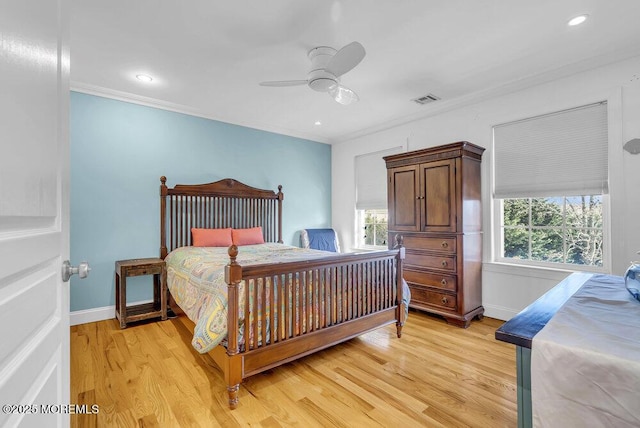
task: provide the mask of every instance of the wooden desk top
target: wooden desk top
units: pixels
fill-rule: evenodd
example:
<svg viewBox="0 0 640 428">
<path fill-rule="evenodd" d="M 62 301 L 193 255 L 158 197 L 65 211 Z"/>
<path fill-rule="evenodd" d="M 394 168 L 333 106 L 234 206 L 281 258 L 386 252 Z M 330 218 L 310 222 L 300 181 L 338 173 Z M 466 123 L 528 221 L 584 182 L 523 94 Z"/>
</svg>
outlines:
<svg viewBox="0 0 640 428">
<path fill-rule="evenodd" d="M 557 285 L 500 327 L 495 334 L 495 339 L 530 349 L 533 337 L 541 330 L 567 300 L 581 288 L 583 284 L 590 280 L 595 275 L 590 273 L 577 272 L 571 274 Z"/>
</svg>

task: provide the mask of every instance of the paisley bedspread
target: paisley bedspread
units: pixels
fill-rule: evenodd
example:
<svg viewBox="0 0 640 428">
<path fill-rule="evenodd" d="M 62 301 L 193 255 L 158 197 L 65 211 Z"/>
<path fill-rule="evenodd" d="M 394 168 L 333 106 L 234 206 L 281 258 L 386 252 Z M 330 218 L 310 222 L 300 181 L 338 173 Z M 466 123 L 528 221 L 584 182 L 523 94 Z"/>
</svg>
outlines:
<svg viewBox="0 0 640 428">
<path fill-rule="evenodd" d="M 201 353 L 206 353 L 222 342 L 227 337 L 227 285 L 224 279 L 224 268 L 229 260 L 227 247 L 182 247 L 173 251 L 166 257 L 167 269 L 167 283 L 173 297 L 184 312 L 196 325 L 192 342 L 193 347 Z M 325 257 L 333 253 L 272 243 L 241 246 L 236 260 L 242 265 L 250 265 L 301 260 Z M 244 286 L 239 287 L 240 301 L 244 300 Z M 244 316 L 241 312 L 240 319 Z"/>
</svg>

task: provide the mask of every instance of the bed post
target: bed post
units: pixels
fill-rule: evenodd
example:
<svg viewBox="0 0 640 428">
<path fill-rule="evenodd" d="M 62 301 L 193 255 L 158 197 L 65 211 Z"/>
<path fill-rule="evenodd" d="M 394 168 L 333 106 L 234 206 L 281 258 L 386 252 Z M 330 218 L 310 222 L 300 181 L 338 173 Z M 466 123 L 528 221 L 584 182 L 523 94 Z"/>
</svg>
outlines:
<svg viewBox="0 0 640 428">
<path fill-rule="evenodd" d="M 282 234 L 282 202 L 283 200 L 282 185 L 278 185 L 278 194 L 277 192 L 278 201 L 278 243 L 283 243 Z"/>
<path fill-rule="evenodd" d="M 230 409 L 235 409 L 238 404 L 238 392 L 240 383 L 242 380 L 242 361 L 239 355 L 238 336 L 238 315 L 239 311 L 238 304 L 238 285 L 242 279 L 242 267 L 237 263 L 236 258 L 238 254 L 238 249 L 236 245 L 231 245 L 228 250 L 230 262 L 225 268 L 225 280 L 228 285 L 228 303 L 227 326 L 228 334 L 227 355 L 229 356 L 228 365 L 224 370 L 228 393 L 229 405 Z"/>
<path fill-rule="evenodd" d="M 398 249 L 398 253 L 396 257 L 397 261 L 396 271 L 397 301 L 397 321 L 396 325 L 398 338 L 401 338 L 402 330 L 406 315 L 406 310 L 403 293 L 404 289 L 403 284 L 403 261 L 405 257 L 405 249 L 403 245 L 403 239 L 402 235 L 398 234 L 394 237 L 396 242 L 394 249 Z"/>
<path fill-rule="evenodd" d="M 166 197 L 168 193 L 166 183 L 166 177 L 161 175 L 160 179 L 161 183 L 160 188 L 160 258 L 163 259 L 167 256 L 168 253 L 166 245 Z"/>
</svg>

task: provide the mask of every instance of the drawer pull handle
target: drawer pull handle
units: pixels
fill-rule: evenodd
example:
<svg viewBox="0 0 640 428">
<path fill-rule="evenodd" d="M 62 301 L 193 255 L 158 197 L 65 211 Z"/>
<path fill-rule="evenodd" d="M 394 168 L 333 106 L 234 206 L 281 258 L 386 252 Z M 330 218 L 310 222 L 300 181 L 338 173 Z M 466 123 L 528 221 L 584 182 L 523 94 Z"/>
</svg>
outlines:
<svg viewBox="0 0 640 428">
<path fill-rule="evenodd" d="M 444 241 L 443 241 L 441 245 L 443 249 L 444 248 L 448 248 L 448 242 Z"/>
<path fill-rule="evenodd" d="M 441 284 L 444 286 L 448 285 L 447 284 L 447 282 L 445 278 L 444 277 L 441 281 Z"/>
<path fill-rule="evenodd" d="M 447 267 L 447 262 L 446 260 L 442 260 L 441 264 L 443 268 L 444 267 Z"/>
<path fill-rule="evenodd" d="M 448 301 L 447 297 L 443 297 L 441 301 L 443 305 L 445 305 L 449 302 Z"/>
</svg>

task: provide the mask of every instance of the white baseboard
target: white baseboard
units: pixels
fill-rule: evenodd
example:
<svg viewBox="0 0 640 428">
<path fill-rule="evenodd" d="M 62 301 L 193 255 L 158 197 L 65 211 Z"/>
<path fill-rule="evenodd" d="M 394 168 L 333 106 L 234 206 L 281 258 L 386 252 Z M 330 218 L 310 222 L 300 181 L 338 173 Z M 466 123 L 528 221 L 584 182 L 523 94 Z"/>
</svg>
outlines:
<svg viewBox="0 0 640 428">
<path fill-rule="evenodd" d="M 519 311 L 516 311 L 510 308 L 493 305 L 484 305 L 485 311 L 484 316 L 497 319 L 506 321 L 510 319 L 519 313 Z"/>
<path fill-rule="evenodd" d="M 84 310 L 74 311 L 70 313 L 70 324 L 71 326 L 106 320 L 115 318 L 115 305 Z M 153 300 L 145 300 L 147 301 L 134 302 L 128 303 L 128 306 L 132 306 L 140 304 L 150 303 Z"/>
</svg>

